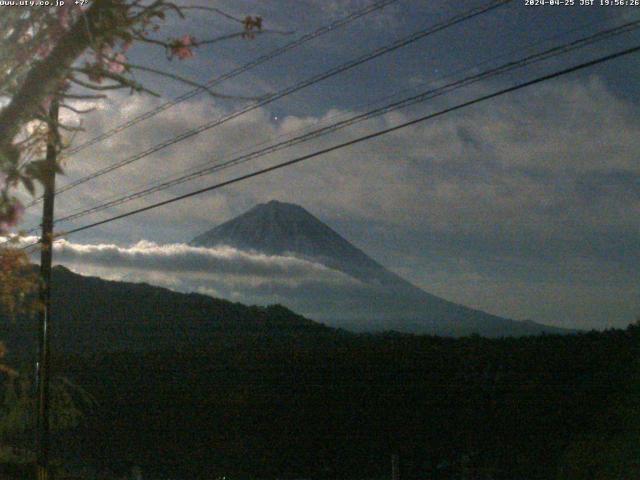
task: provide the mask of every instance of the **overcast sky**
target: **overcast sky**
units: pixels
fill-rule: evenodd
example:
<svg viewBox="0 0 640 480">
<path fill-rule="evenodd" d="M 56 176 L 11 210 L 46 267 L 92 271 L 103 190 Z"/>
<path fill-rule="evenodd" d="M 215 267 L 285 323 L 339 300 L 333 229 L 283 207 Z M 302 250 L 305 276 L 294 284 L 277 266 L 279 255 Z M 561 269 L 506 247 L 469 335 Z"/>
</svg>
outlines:
<svg viewBox="0 0 640 480">
<path fill-rule="evenodd" d="M 626 325 L 640 315 L 640 165 L 639 54 L 513 93 L 295 166 L 79 234 L 68 239 L 76 247 L 86 246 L 83 256 L 68 259 L 77 271 L 119 278 L 134 278 L 167 284 L 169 277 L 180 283 L 185 273 L 180 261 L 163 261 L 148 269 L 122 261 L 106 265 L 86 260 L 106 246 L 131 250 L 131 246 L 180 244 L 261 202 L 275 199 L 300 204 L 379 262 L 432 294 L 498 315 L 567 327 L 598 328 Z M 220 161 L 315 126 L 320 126 L 428 88 L 640 17 L 638 8 L 592 7 L 527 7 L 522 0 L 434 35 L 254 111 L 59 196 L 56 210 L 59 217 L 210 162 Z M 274 92 L 487 1 L 400 1 L 216 87 L 222 93 L 254 97 Z M 234 15 L 259 14 L 268 29 L 296 31 L 293 35 L 264 34 L 252 41 L 237 39 L 197 50 L 194 60 L 167 62 L 163 51 L 137 47 L 131 53 L 132 59 L 205 82 L 371 2 L 364 0 L 228 0 L 215 5 Z M 58 227 L 64 230 L 170 197 L 396 124 L 557 69 L 640 43 L 640 34 L 633 32 L 570 54 L 460 90 L 406 110 L 398 111 L 309 142 Z M 68 159 L 61 185 L 247 105 L 244 100 L 222 100 L 202 94 Z M 177 82 L 140 76 L 164 98 L 119 94 L 102 104 L 97 112 L 82 117 L 86 131 L 74 140 L 79 143 L 190 89 Z M 201 12 L 189 21 L 171 21 L 164 32 L 177 36 L 190 32 L 200 40 L 238 30 L 236 23 Z M 227 271 L 229 262 L 214 255 L 206 265 Z M 259 275 L 281 279 L 286 270 L 264 268 Z M 23 226 L 35 225 L 37 209 L 29 209 Z M 190 269 L 190 288 L 206 291 L 206 285 L 196 286 Z M 294 264 L 290 275 L 301 275 L 302 265 Z M 314 264 L 318 278 L 330 274 Z M 256 259 L 241 264 L 253 271 Z"/>
</svg>

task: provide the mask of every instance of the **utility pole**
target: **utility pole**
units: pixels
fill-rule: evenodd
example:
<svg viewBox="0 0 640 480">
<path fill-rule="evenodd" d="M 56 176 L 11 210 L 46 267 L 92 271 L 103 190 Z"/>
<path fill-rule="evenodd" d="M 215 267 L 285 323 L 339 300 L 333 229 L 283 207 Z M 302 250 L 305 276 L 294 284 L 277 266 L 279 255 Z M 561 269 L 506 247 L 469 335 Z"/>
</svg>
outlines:
<svg viewBox="0 0 640 480">
<path fill-rule="evenodd" d="M 39 317 L 39 339 L 38 360 L 36 366 L 37 407 L 36 444 L 37 466 L 37 480 L 48 480 L 50 428 L 49 419 L 50 352 L 49 342 L 50 338 L 50 307 L 53 229 L 55 186 L 55 175 L 57 167 L 58 123 L 59 104 L 57 98 L 51 102 L 49 113 L 50 123 L 46 154 L 45 174 L 43 180 L 44 185 L 42 235 L 40 243 L 41 249 L 40 282 L 39 298 L 41 303 L 41 311 Z"/>
<path fill-rule="evenodd" d="M 391 456 L 392 469 L 391 474 L 391 480 L 400 480 L 400 459 L 399 454 L 395 453 Z"/>
</svg>

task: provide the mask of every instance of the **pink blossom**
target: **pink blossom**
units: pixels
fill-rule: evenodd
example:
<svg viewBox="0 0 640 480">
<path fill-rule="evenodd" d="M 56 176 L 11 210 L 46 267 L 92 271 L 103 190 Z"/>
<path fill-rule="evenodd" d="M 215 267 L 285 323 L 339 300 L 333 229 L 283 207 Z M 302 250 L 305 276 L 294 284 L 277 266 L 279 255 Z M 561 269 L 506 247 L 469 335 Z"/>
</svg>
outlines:
<svg viewBox="0 0 640 480">
<path fill-rule="evenodd" d="M 74 12 L 79 13 L 87 9 L 86 5 L 82 6 L 71 1 L 67 1 L 66 3 L 58 8 L 58 24 L 62 29 L 67 30 L 71 29 L 71 24 L 73 20 L 73 16 Z"/>
<path fill-rule="evenodd" d="M 6 206 L 0 210 L 0 232 L 6 231 L 9 228 L 16 225 L 20 220 L 24 212 L 24 207 L 18 200 L 14 200 L 12 204 Z"/>
<path fill-rule="evenodd" d="M 88 70 L 86 74 L 89 80 L 93 82 L 99 84 L 104 80 L 102 68 L 100 64 L 96 64 L 88 66 Z"/>
<path fill-rule="evenodd" d="M 113 54 L 113 50 L 112 49 L 108 44 L 104 44 L 99 51 L 100 52 L 94 52 L 94 56 L 95 55 L 97 60 L 101 63 L 105 57 L 109 57 Z"/>
<path fill-rule="evenodd" d="M 181 60 L 192 58 L 194 54 L 191 47 L 196 45 L 196 40 L 190 34 L 185 34 L 182 38 L 177 40 L 172 44 L 171 49 L 171 53 L 176 56 Z"/>
<path fill-rule="evenodd" d="M 47 57 L 51 52 L 53 48 L 53 42 L 47 41 L 43 41 L 38 47 L 36 51 L 37 55 L 43 58 Z"/>
<path fill-rule="evenodd" d="M 110 60 L 109 59 L 113 54 L 112 48 L 107 45 L 103 45 L 99 51 L 94 51 L 93 54 L 96 60 L 94 64 L 87 64 L 86 67 L 87 71 L 86 75 L 92 82 L 99 83 L 103 81 L 104 77 L 103 75 L 106 70 L 112 71 L 111 68 L 117 69 L 118 63 Z"/>
<path fill-rule="evenodd" d="M 46 97 L 41 104 L 41 107 L 46 111 L 48 111 L 50 107 L 53 100 L 53 95 L 50 95 Z"/>
<path fill-rule="evenodd" d="M 107 60 L 107 70 L 112 73 L 119 74 L 123 73 L 126 69 L 125 62 L 126 64 L 127 59 L 125 55 L 121 53 L 117 53 L 112 59 Z"/>
<path fill-rule="evenodd" d="M 60 7 L 58 10 L 58 23 L 63 30 L 67 30 L 70 28 L 71 16 L 71 10 L 74 4 L 70 3 Z"/>
<path fill-rule="evenodd" d="M 13 218 L 14 224 L 20 221 L 22 218 L 25 211 L 25 207 L 24 206 L 20 201 L 16 200 L 13 206 L 12 213 L 13 211 Z"/>
</svg>

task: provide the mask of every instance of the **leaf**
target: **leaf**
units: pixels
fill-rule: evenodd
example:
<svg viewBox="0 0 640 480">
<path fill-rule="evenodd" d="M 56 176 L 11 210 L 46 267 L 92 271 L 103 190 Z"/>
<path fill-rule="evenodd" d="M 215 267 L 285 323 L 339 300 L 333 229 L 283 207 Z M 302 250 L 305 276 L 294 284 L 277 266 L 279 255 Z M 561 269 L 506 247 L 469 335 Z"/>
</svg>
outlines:
<svg viewBox="0 0 640 480">
<path fill-rule="evenodd" d="M 32 196 L 34 195 L 35 191 L 35 186 L 33 181 L 30 177 L 26 176 L 22 176 L 20 179 L 23 185 Z"/>
</svg>

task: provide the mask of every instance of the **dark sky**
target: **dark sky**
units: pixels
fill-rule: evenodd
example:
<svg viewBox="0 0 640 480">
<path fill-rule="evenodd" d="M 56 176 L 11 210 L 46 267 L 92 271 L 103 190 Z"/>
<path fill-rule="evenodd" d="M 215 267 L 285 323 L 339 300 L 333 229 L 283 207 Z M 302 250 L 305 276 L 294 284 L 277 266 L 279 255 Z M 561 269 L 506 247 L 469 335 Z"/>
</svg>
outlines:
<svg viewBox="0 0 640 480">
<path fill-rule="evenodd" d="M 301 204 L 384 265 L 431 293 L 500 315 L 568 327 L 601 328 L 626 325 L 640 315 L 640 188 L 638 90 L 639 55 L 633 55 L 513 93 L 284 170 L 70 237 L 77 248 L 91 244 L 129 246 L 144 239 L 160 245 L 181 243 L 260 202 L 275 199 Z M 217 161 L 304 129 L 322 125 L 420 91 L 639 18 L 640 7 L 528 6 L 521 0 L 448 29 L 268 105 L 58 197 L 58 216 L 146 186 L 208 162 Z M 348 26 L 332 32 L 217 87 L 223 93 L 248 96 L 269 94 L 486 2 L 401 0 Z M 296 31 L 293 35 L 263 34 L 252 41 L 234 40 L 199 49 L 192 60 L 167 62 L 163 51 L 138 47 L 130 54 L 133 61 L 177 72 L 202 83 L 370 3 L 363 0 L 263 0 L 259 2 L 233 0 L 214 3 L 232 15 L 260 14 L 268 29 Z M 569 54 L 491 79 L 410 108 L 397 111 L 322 138 L 60 227 L 66 229 L 118 213 L 356 137 L 597 56 L 640 44 L 640 33 L 634 31 Z M 246 105 L 243 100 L 222 100 L 202 94 L 69 159 L 60 185 Z M 177 82 L 141 74 L 140 79 L 162 93 L 163 99 L 119 94 L 83 120 L 87 131 L 77 138 L 78 143 L 191 88 Z M 184 282 L 166 265 L 150 274 L 121 262 L 110 264 L 102 257 L 93 264 L 85 257 L 76 270 L 118 278 L 137 278 L 174 287 L 216 292 L 200 274 Z M 163 33 L 176 36 L 191 33 L 201 40 L 238 30 L 237 23 L 201 11 L 186 21 L 170 21 Z M 30 226 L 36 218 L 30 210 L 24 225 Z M 242 299 L 242 281 L 238 280 L 237 298 Z M 248 285 L 259 280 L 244 278 Z"/>
</svg>

